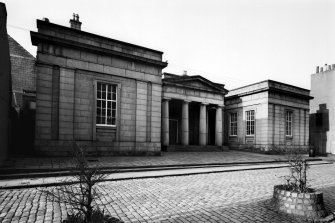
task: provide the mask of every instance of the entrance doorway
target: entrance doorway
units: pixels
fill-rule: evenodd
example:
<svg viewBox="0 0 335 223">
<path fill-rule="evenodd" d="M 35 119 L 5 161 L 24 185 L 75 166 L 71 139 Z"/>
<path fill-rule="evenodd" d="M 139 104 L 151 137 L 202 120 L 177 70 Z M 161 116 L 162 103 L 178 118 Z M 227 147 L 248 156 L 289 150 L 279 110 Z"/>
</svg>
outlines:
<svg viewBox="0 0 335 223">
<path fill-rule="evenodd" d="M 178 143 L 178 120 L 176 119 L 169 119 L 169 144 L 172 145 L 177 145 Z"/>
<path fill-rule="evenodd" d="M 207 122 L 208 126 L 208 145 L 215 145 L 215 128 L 216 110 L 214 109 L 209 109 L 208 112 L 208 124 Z"/>
</svg>

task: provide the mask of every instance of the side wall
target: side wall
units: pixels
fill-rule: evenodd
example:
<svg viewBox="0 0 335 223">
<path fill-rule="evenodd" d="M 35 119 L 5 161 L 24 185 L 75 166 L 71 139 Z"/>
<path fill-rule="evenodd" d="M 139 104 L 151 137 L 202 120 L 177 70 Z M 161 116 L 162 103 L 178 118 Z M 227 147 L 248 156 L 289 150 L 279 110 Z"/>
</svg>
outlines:
<svg viewBox="0 0 335 223">
<path fill-rule="evenodd" d="M 281 150 L 285 148 L 295 148 L 303 151 L 307 151 L 309 147 L 309 104 L 308 100 L 304 99 L 295 98 L 288 96 L 271 93 L 269 95 L 269 126 L 268 139 L 269 145 L 273 146 L 272 150 Z M 292 112 L 293 115 L 292 120 L 292 136 L 286 136 L 286 112 Z"/>
</svg>

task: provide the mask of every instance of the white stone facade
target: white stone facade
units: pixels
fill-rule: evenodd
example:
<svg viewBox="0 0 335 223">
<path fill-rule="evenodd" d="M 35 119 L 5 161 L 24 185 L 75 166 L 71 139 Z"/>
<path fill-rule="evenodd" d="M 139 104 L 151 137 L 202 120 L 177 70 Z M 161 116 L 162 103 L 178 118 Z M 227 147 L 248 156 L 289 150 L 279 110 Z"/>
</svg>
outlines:
<svg viewBox="0 0 335 223">
<path fill-rule="evenodd" d="M 311 145 L 315 147 L 317 153 L 325 155 L 326 154 L 335 154 L 335 86 L 335 65 L 330 66 L 332 67 L 328 66 L 321 70 L 317 69 L 317 73 L 311 75 L 311 95 L 313 98 L 310 104 L 311 127 L 310 129 Z"/>
</svg>

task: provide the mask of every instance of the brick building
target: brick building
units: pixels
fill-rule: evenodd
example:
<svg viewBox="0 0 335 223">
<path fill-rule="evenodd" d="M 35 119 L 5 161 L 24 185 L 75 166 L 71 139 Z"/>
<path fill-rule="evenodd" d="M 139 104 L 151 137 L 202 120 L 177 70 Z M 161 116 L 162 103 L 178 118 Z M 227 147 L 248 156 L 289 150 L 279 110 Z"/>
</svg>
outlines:
<svg viewBox="0 0 335 223">
<path fill-rule="evenodd" d="M 323 67 L 317 67 L 316 71 L 317 72 L 311 75 L 311 95 L 313 98 L 310 104 L 310 139 L 311 145 L 315 147 L 317 153 L 321 155 L 330 154 L 335 154 L 335 92 L 334 88 L 335 84 L 335 64 L 331 65 L 326 65 Z"/>
<path fill-rule="evenodd" d="M 228 93 L 225 99 L 225 141 L 231 148 L 244 149 L 250 149 L 258 151 L 281 150 L 285 148 L 290 148 L 309 149 L 309 101 L 311 98 L 309 95 L 309 90 L 304 89 L 270 80 L 260 82 L 232 90 Z"/>
<path fill-rule="evenodd" d="M 11 155 L 24 154 L 29 154 L 33 153 L 34 146 L 35 116 L 36 86 L 36 81 L 35 58 L 16 41 L 12 37 L 8 35 L 11 66 L 12 90 L 12 106 L 16 111 L 12 110 L 11 140 L 11 149 L 9 151 Z"/>
<path fill-rule="evenodd" d="M 35 58 L 25 49 L 16 41 L 10 36 L 8 35 L 9 44 L 10 52 L 11 68 L 12 82 L 12 86 L 13 98 L 12 103 L 18 112 L 25 107 L 30 108 L 35 108 L 36 86 L 36 79 L 35 62 Z"/>
</svg>

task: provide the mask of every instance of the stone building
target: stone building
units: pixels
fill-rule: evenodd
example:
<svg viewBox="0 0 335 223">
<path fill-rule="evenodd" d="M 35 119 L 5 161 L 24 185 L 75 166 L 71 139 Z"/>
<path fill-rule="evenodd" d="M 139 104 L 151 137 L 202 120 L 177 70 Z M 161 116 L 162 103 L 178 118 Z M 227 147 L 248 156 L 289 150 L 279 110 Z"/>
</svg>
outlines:
<svg viewBox="0 0 335 223">
<path fill-rule="evenodd" d="M 81 31 L 81 22 L 76 14 L 70 21 L 71 28 L 51 23 L 48 19 L 37 21 L 38 32 L 31 32 L 32 44 L 38 47 L 36 66 L 36 126 L 35 149 L 39 154 L 60 155 L 67 155 L 74 141 L 85 146 L 91 154 L 126 155 L 159 155 L 161 151 L 192 150 L 212 151 L 225 149 L 224 145 L 228 145 L 232 148 L 253 148 L 259 150 L 271 150 L 286 147 L 298 147 L 304 149 L 308 148 L 309 116 L 309 90 L 269 80 L 239 88 L 228 92 L 223 84 L 214 83 L 201 76 L 178 75 L 167 73 L 161 74 L 167 63 L 162 61 L 163 52 Z"/>
<path fill-rule="evenodd" d="M 31 32 L 32 44 L 38 47 L 36 66 L 37 67 L 36 84 L 37 97 L 36 102 L 36 127 L 35 148 L 40 154 L 66 155 L 75 140 L 86 147 L 91 154 L 123 154 L 130 155 L 147 154 L 158 155 L 161 151 L 161 125 L 162 69 L 166 67 L 167 63 L 162 61 L 162 52 L 155 50 L 81 31 L 81 23 L 77 14 L 70 20 L 71 28 L 51 23 L 48 19 L 37 21 L 38 32 Z"/>
<path fill-rule="evenodd" d="M 165 73 L 163 81 L 162 116 L 162 141 L 163 149 L 174 150 L 181 146 L 184 149 L 194 150 L 199 145 L 198 149 L 207 150 L 212 146 L 222 147 L 223 143 L 223 130 L 224 98 L 228 91 L 225 89 L 223 84 L 214 83 L 200 76 L 189 76 L 185 75 L 181 76 Z"/>
<path fill-rule="evenodd" d="M 321 155 L 330 154 L 335 154 L 335 88 L 334 90 L 335 82 L 335 64 L 331 65 L 326 65 L 323 67 L 317 67 L 316 71 L 317 72 L 311 75 L 311 95 L 313 98 L 310 104 L 310 141 L 311 145 L 315 147 L 317 153 Z"/>
<path fill-rule="evenodd" d="M 311 98 L 309 95 L 309 90 L 304 89 L 270 80 L 266 80 L 261 82 L 235 89 L 229 91 L 225 99 L 225 142 L 230 148 L 243 149 L 249 149 L 259 151 L 263 151 L 280 150 L 291 147 L 303 149 L 307 149 L 309 144 L 309 101 Z"/>
</svg>

